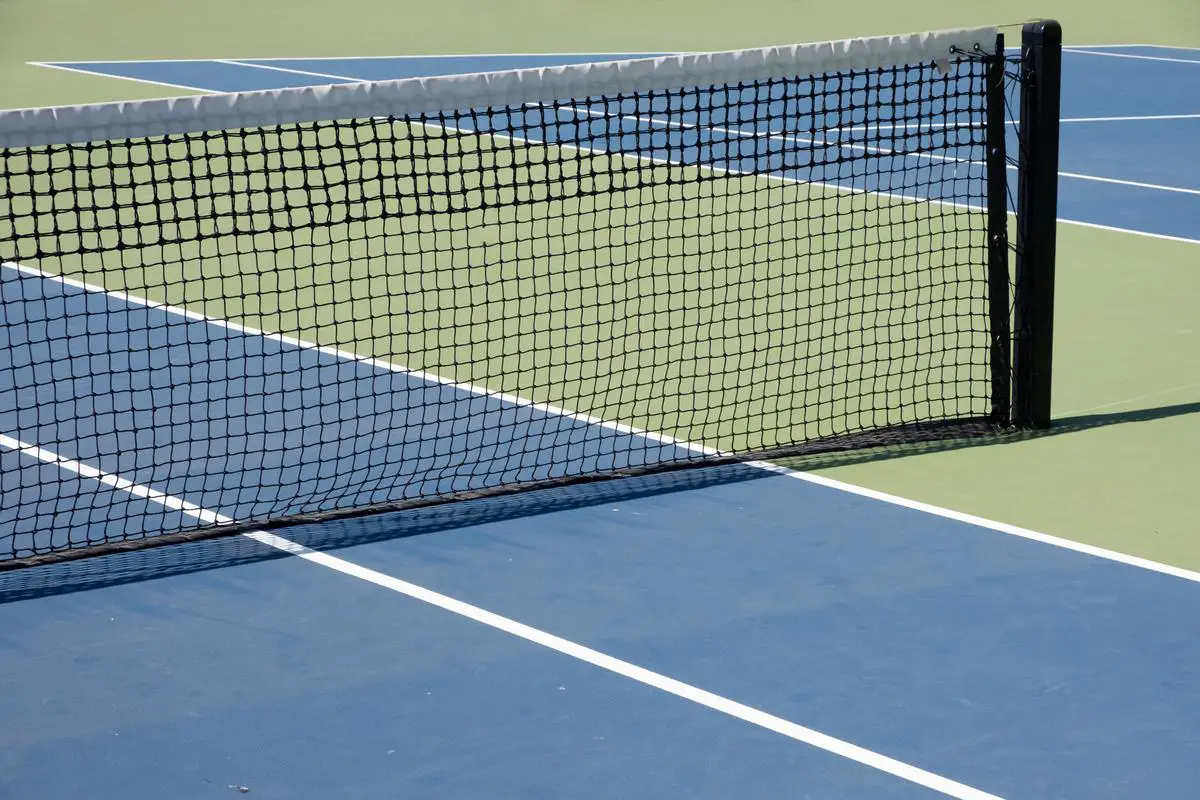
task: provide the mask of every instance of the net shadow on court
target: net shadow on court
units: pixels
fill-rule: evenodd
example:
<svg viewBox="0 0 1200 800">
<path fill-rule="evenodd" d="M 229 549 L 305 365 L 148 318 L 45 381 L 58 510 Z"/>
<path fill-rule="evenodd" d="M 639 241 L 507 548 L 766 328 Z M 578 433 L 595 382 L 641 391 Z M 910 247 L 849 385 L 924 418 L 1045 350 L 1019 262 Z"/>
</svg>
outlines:
<svg viewBox="0 0 1200 800">
<path fill-rule="evenodd" d="M 553 513 L 771 478 L 773 473 L 745 464 L 728 464 L 606 480 L 361 517 L 334 520 L 282 529 L 280 535 L 316 551 L 330 551 L 363 544 L 393 541 L 413 536 L 447 533 L 478 525 L 529 518 Z M 77 592 L 288 557 L 284 553 L 237 534 L 216 538 L 0 573 L 0 603 Z M 783 465 L 807 471 L 969 448 L 999 446 L 1125 424 L 1153 421 L 1200 413 L 1200 401 L 1113 413 L 1081 415 L 1061 419 L 1051 430 L 1018 431 L 987 438 L 969 438 L 894 445 L 778 460 Z"/>
<path fill-rule="evenodd" d="M 745 464 L 730 464 L 593 482 L 367 516 L 333 520 L 278 530 L 277 534 L 313 550 L 324 551 L 457 530 L 468 527 L 621 502 L 671 493 L 678 493 L 769 478 L 774 474 Z M 233 535 L 47 565 L 37 568 L 0 573 L 0 603 L 64 594 L 284 558 L 287 554 L 240 535 Z"/>
<path fill-rule="evenodd" d="M 780 464 L 799 470 L 814 470 L 891 460 L 919 455 L 946 452 L 970 448 L 998 446 L 1088 431 L 1109 426 L 1168 419 L 1184 415 L 1200 413 L 1200 401 L 1118 412 L 1089 414 L 1056 418 L 1053 428 L 1036 430 L 1013 430 L 1001 435 L 985 439 L 962 438 L 958 439 L 905 443 L 862 450 L 830 452 L 779 460 Z"/>
</svg>

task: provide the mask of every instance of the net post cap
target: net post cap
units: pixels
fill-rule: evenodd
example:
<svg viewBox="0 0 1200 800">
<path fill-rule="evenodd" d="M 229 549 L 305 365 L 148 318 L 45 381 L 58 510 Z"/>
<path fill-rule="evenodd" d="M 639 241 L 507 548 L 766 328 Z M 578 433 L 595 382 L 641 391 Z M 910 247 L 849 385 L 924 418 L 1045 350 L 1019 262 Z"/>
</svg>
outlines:
<svg viewBox="0 0 1200 800">
<path fill-rule="evenodd" d="M 1025 37 L 1033 36 L 1041 39 L 1043 43 L 1051 45 L 1062 45 L 1062 29 L 1058 20 L 1046 19 L 1025 23 L 1022 32 Z"/>
</svg>

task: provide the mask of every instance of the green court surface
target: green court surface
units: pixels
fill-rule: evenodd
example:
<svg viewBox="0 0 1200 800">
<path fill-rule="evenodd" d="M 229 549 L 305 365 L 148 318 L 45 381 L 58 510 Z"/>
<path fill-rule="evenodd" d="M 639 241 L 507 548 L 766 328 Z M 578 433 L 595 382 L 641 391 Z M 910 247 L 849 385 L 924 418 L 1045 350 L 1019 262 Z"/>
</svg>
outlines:
<svg viewBox="0 0 1200 800">
<path fill-rule="evenodd" d="M 410 123 L 365 121 L 165 144 L 147 143 L 86 154 L 79 148 L 32 149 L 27 159 L 8 157 L 17 262 L 253 328 L 397 364 L 729 452 L 749 452 L 931 419 L 979 420 L 991 412 L 985 212 L 847 191 L 781 177 L 648 164 L 635 157 Z M 92 164 L 85 178 L 71 164 Z"/>
<path fill-rule="evenodd" d="M 864 452 L 799 462 L 805 467 L 849 482 L 1056 535 L 1182 566 L 1200 569 L 1198 463 L 1195 447 L 1200 441 L 1200 245 L 1064 224 L 1060 224 L 1055 355 L 1054 429 L 1041 435 L 981 446 L 933 446 L 901 452 Z M 562 3 L 556 2 L 400 4 L 384 2 L 304 3 L 290 2 L 133 2 L 103 5 L 79 0 L 11 0 L 0 4 L 0 26 L 6 43 L 0 55 L 0 105 L 11 107 L 149 97 L 173 93 L 158 87 L 25 66 L 25 61 L 512 52 L 660 51 L 716 49 L 1057 17 L 1072 44 L 1153 43 L 1196 46 L 1200 41 L 1200 4 L 1192 0 L 1156 0 L 1135 4 L 1064 0 L 954 3 L 938 0 L 907 3 L 659 2 Z M 345 332 L 316 320 L 297 322 L 315 338 L 360 344 L 367 338 L 372 352 L 393 353 L 392 336 L 412 337 L 420 331 Z M 206 309 L 224 279 L 194 284 Z M 374 277 L 368 259 L 358 279 L 367 295 Z M 496 370 L 482 363 L 483 375 L 465 374 L 455 378 L 484 381 Z M 491 310 L 507 319 L 514 305 L 503 301 Z M 278 303 L 253 315 L 283 313 Z M 575 388 L 566 387 L 561 401 L 568 405 Z M 797 211 L 797 220 L 813 215 L 810 208 Z M 451 303 L 461 307 L 469 297 L 455 296 Z M 738 227 L 736 216 L 720 224 Z"/>
</svg>

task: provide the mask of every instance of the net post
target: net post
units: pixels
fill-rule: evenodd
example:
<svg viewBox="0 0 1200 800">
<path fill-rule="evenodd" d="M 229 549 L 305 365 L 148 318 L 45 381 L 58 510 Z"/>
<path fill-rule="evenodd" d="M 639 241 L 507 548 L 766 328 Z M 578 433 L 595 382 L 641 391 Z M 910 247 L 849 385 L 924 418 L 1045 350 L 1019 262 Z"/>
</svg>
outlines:
<svg viewBox="0 0 1200 800">
<path fill-rule="evenodd" d="M 1006 141 L 1005 46 L 1003 33 L 997 35 L 994 52 L 986 58 L 986 105 L 985 138 L 987 194 L 988 288 L 991 378 L 992 382 L 990 421 L 998 425 L 1006 425 L 1010 422 L 1012 397 L 1010 279 L 1008 217 L 1008 191 Z"/>
<path fill-rule="evenodd" d="M 1062 30 L 1057 21 L 1047 20 L 1025 24 L 1022 34 L 1017 230 L 1015 282 L 1014 425 L 1022 428 L 1043 429 L 1050 426 L 1053 313 L 1055 267 Z"/>
</svg>

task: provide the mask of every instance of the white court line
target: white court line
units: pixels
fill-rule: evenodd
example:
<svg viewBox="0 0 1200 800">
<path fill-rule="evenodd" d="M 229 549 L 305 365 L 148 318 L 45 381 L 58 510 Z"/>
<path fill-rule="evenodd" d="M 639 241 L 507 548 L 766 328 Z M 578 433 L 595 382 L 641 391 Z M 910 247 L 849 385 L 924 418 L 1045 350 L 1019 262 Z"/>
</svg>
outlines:
<svg viewBox="0 0 1200 800">
<path fill-rule="evenodd" d="M 315 551 L 278 535 L 260 531 L 251 531 L 240 535 L 265 545 L 326 568 L 428 604 L 599 668 L 770 731 L 959 800 L 1003 800 L 997 796 L 732 700 L 465 602 L 329 554 Z M 206 523 L 232 523 L 232 519 L 86 464 L 66 458 L 46 449 L 0 433 L 0 446 L 76 474 L 182 512 Z"/>
<path fill-rule="evenodd" d="M 601 52 L 564 52 L 558 51 L 536 52 L 458 53 L 328 56 L 261 56 L 237 57 L 228 60 L 243 62 L 318 61 L 369 61 L 392 60 L 402 61 L 448 59 L 533 57 L 540 58 L 561 56 L 571 58 L 600 56 L 641 57 L 664 56 L 704 52 L 689 50 L 636 51 L 612 50 Z M 78 60 L 30 63 L 67 65 L 88 64 L 138 64 L 183 63 L 222 60 L 215 58 L 150 58 L 152 59 Z M 1111 48 L 1136 47 L 1200 51 L 1200 48 L 1139 43 L 1126 44 L 1098 44 L 1064 45 L 1064 51 L 1086 53 L 1091 50 Z M 1020 45 L 1009 45 L 1006 50 L 1020 50 Z"/>
<path fill-rule="evenodd" d="M 1200 65 L 1200 56 L 1196 59 L 1187 59 L 1159 56 L 1151 56 L 1122 53 L 1116 53 L 1085 49 L 1069 48 L 1071 49 L 1064 48 L 1064 52 L 1128 59 L 1165 62 L 1195 64 Z"/>
<path fill-rule="evenodd" d="M 277 67 L 264 64 L 257 64 L 231 59 L 214 59 L 213 62 L 240 67 L 301 75 L 324 78 L 352 83 L 368 82 L 367 79 L 315 72 L 290 68 Z"/>
<path fill-rule="evenodd" d="M 112 79 L 131 81 L 144 84 L 160 86 L 205 94 L 214 94 L 214 90 L 148 79 L 117 75 L 54 63 L 42 62 L 27 62 L 27 65 L 59 70 L 80 74 L 92 75 Z"/>
<path fill-rule="evenodd" d="M 275 341 L 339 358 L 365 364 L 384 370 L 406 374 L 418 379 L 569 419 L 708 455 L 723 455 L 719 450 L 619 423 L 609 422 L 595 417 L 447 378 L 378 359 L 362 357 L 348 351 L 309 342 L 281 334 L 265 332 L 229 321 L 210 317 L 194 311 L 169 305 L 11 262 L 0 262 L 0 268 L 6 267 L 22 273 L 93 293 L 103 294 L 133 305 L 139 305 L 184 318 Z M 1093 546 L 968 514 L 759 461 L 747 462 L 761 469 L 868 498 L 998 532 L 1120 563 L 1200 583 L 1200 573 L 1122 553 Z"/>
<path fill-rule="evenodd" d="M 659 127 L 692 130 L 709 130 L 733 136 L 852 150 L 884 155 L 897 155 L 938 162 L 985 166 L 985 162 L 930 153 L 899 153 L 889 148 L 820 139 L 812 139 L 793 135 L 741 130 L 719 126 L 704 126 L 694 123 L 681 123 L 650 116 L 611 114 L 577 106 L 559 106 L 578 114 L 635 121 Z M 1200 189 L 1177 187 L 1062 171 L 1058 177 L 1200 196 Z M 870 194 L 885 197 L 894 197 L 890 192 L 863 190 Z M 1010 164 L 1005 167 L 1010 171 L 1019 171 L 1019 166 Z M 837 183 L 811 182 L 836 187 Z M 946 203 L 950 201 L 927 201 Z"/>
<path fill-rule="evenodd" d="M 746 462 L 759 468 L 825 487 L 951 520 L 1044 544 L 1186 580 L 1195 583 L 1200 583 L 1200 572 L 1194 571 L 1107 549 L 976 516 L 854 485 L 810 473 L 801 472 L 765 462 Z"/>
<path fill-rule="evenodd" d="M 682 130 L 706 130 L 737 137 L 813 145 L 822 147 L 860 151 L 874 154 L 897 155 L 892 149 L 849 142 L 841 142 L 824 139 L 811 139 L 788 134 L 742 130 L 720 126 L 680 122 L 648 116 L 620 114 L 613 114 L 580 106 L 568 105 L 553 107 L 542 104 L 531 104 L 538 107 L 556 111 L 566 110 L 576 115 L 583 115 L 608 119 L 629 120 L 658 127 Z M 854 190 L 834 182 L 808 181 L 780 176 L 793 182 L 827 186 L 889 198 L 917 201 L 970 208 L 976 208 L 968 204 L 960 204 L 950 201 L 902 195 L 873 190 Z M 904 153 L 904 157 L 908 156 L 941 162 L 983 166 L 984 162 L 950 156 L 924 153 Z M 776 175 L 771 172 L 743 174 Z M 630 154 L 632 158 L 641 159 L 640 155 Z"/>
<path fill-rule="evenodd" d="M 1096 176 L 1060 171 L 1059 176 L 1065 178 L 1104 183 L 1168 192 L 1200 196 L 1200 189 L 1195 189 L 1155 184 L 1119 179 Z M 1007 168 L 1015 171 L 1019 168 L 1011 165 Z"/>
<path fill-rule="evenodd" d="M 1107 45 L 1107 47 L 1125 47 L 1152 48 L 1168 50 L 1180 50 L 1200 52 L 1200 47 L 1175 45 L 1151 44 L 1139 43 L 1138 44 L 1120 45 Z M 1089 48 L 1098 48 L 1098 46 L 1085 46 Z"/>
<path fill-rule="evenodd" d="M 1064 50 L 1078 49 L 1087 50 L 1097 50 L 1136 47 L 1176 49 L 1196 49 L 1194 48 L 1183 48 L 1167 45 L 1140 43 L 1104 43 L 1100 44 L 1063 44 Z M 1015 45 L 1014 49 L 1020 49 L 1020 45 Z"/>
<path fill-rule="evenodd" d="M 1194 238 L 1163 234 L 1085 221 L 1062 218 L 1056 220 L 1060 223 L 1082 227 L 1167 241 L 1190 244 L 1200 244 L 1200 238 Z"/>
<path fill-rule="evenodd" d="M 651 52 L 647 51 L 628 51 L 615 50 L 600 52 L 521 52 L 475 53 L 375 56 L 325 56 L 308 58 L 278 57 L 239 59 L 249 61 L 307 61 L 340 60 L 348 61 L 363 60 L 409 60 L 442 59 L 498 58 L 527 58 L 564 57 L 573 58 L 598 56 L 641 57 L 656 57 L 660 55 L 681 55 L 704 51 L 687 51 L 689 50 Z"/>
<path fill-rule="evenodd" d="M 653 57 L 660 55 L 681 55 L 699 51 L 676 51 L 657 53 L 641 51 L 617 51 L 601 52 L 483 53 L 394 55 L 357 56 L 261 57 L 240 57 L 228 60 L 243 62 L 316 61 L 368 61 L 391 60 L 404 61 L 434 59 L 549 57 L 563 56 L 572 58 L 592 56 Z M 113 60 L 90 60 L 42 62 L 26 62 L 30 64 L 47 65 L 114 64 L 144 64 L 187 63 L 223 60 L 215 58 L 159 58 L 155 59 Z"/>
<path fill-rule="evenodd" d="M 551 145 L 560 149 L 605 156 L 614 155 L 641 163 L 668 166 L 693 167 L 715 175 L 734 175 L 752 177 L 768 182 L 817 186 L 844 194 L 873 196 L 908 203 L 928 204 L 964 210 L 986 211 L 985 207 L 962 202 L 855 187 L 832 181 L 806 180 L 775 172 L 748 171 L 708 164 L 694 164 L 689 162 L 615 150 L 600 150 L 567 143 L 546 141 L 526 136 L 519 137 L 495 132 L 456 128 L 444 125 L 438 125 L 439 130 L 449 131 L 512 141 L 522 144 Z M 558 110 L 574 109 L 579 112 L 578 106 L 561 106 Z M 647 118 L 630 116 L 624 118 L 647 122 Z M 943 160 L 967 162 L 949 157 L 936 157 Z M 594 112 L 587 109 L 586 113 L 607 116 L 604 112 Z M 738 134 L 748 136 L 776 136 L 768 134 Z M 670 126 L 689 127 L 683 123 L 669 123 Z M 712 130 L 722 130 L 713 126 Z"/>
<path fill-rule="evenodd" d="M 1200 382 L 1194 382 L 1158 391 L 1127 398 L 1121 400 L 1090 407 L 1064 412 L 1062 416 L 1075 416 L 1092 412 L 1126 405 L 1132 403 L 1173 394 L 1184 391 L 1200 389 Z"/>
<path fill-rule="evenodd" d="M 573 58 L 599 56 L 638 57 L 666 56 L 692 53 L 705 51 L 677 50 L 665 51 L 628 51 L 614 50 L 605 52 L 512 52 L 490 53 L 459 53 L 332 56 L 268 56 L 237 57 L 228 60 L 240 62 L 322 61 L 369 61 L 394 60 L 399 61 L 482 58 L 542 58 L 559 56 Z M 73 60 L 46 62 L 26 62 L 43 66 L 93 64 L 158 64 L 185 63 L 223 60 L 216 58 L 152 58 L 148 59 L 113 59 Z M 1089 44 L 1085 45 L 1064 45 L 1064 52 L 1077 52 L 1085 54 L 1107 48 L 1138 47 L 1177 50 L 1192 50 L 1200 52 L 1200 48 L 1166 45 L 1140 44 Z M 1009 45 L 1006 50 L 1020 50 L 1020 45 Z M 1116 55 L 1109 53 L 1096 53 L 1103 55 Z"/>
<path fill-rule="evenodd" d="M 1149 44 L 1145 43 L 1131 43 L 1127 44 L 1099 44 L 1077 45 L 1064 45 L 1064 50 L 1071 50 L 1076 49 L 1084 51 L 1124 48 L 1144 48 L 1164 50 L 1179 50 L 1200 52 L 1200 47 L 1193 47 L 1177 45 Z"/>
<path fill-rule="evenodd" d="M 1095 49 L 1096 50 L 1135 47 L 1165 47 L 1173 49 L 1166 45 L 1157 45 L 1142 43 L 1103 43 L 1099 44 L 1063 44 L 1064 51 L 1074 48 L 1089 50 Z"/>
<path fill-rule="evenodd" d="M 1140 115 L 1122 116 L 1081 117 L 1060 119 L 1060 123 L 1082 123 L 1128 121 L 1160 121 L 1194 119 L 1200 119 L 1200 113 L 1185 113 L 1181 114 Z"/>
<path fill-rule="evenodd" d="M 310 350 L 339 359 L 367 365 L 386 371 L 404 374 L 419 380 L 490 398 L 499 402 L 529 408 L 549 415 L 567 418 L 591 425 L 605 428 L 621 434 L 633 435 L 666 445 L 674 446 L 705 455 L 723 455 L 718 449 L 684 441 L 665 435 L 575 412 L 515 395 L 496 391 L 380 359 L 362 356 L 342 349 L 321 345 L 284 334 L 269 332 L 184 308 L 170 305 L 121 291 L 111 290 L 104 287 L 13 262 L 0 261 L 0 267 L 9 268 L 22 274 L 43 279 L 88 292 L 107 295 L 130 305 L 146 307 L 193 321 L 206 323 L 245 335 L 258 337 L 306 350 Z"/>
<path fill-rule="evenodd" d="M 870 131 L 923 130 L 932 130 L 955 129 L 972 130 L 980 127 L 960 122 L 903 122 L 890 124 L 884 123 L 877 123 L 869 125 L 859 125 L 831 128 L 831 130 L 854 132 Z M 1177 114 L 1075 117 L 1060 118 L 1059 123 L 1087 123 L 1133 121 L 1163 121 L 1200 119 L 1200 113 L 1181 113 Z M 1019 124 L 1019 120 L 1005 120 L 1005 126 L 1015 126 Z"/>
</svg>

